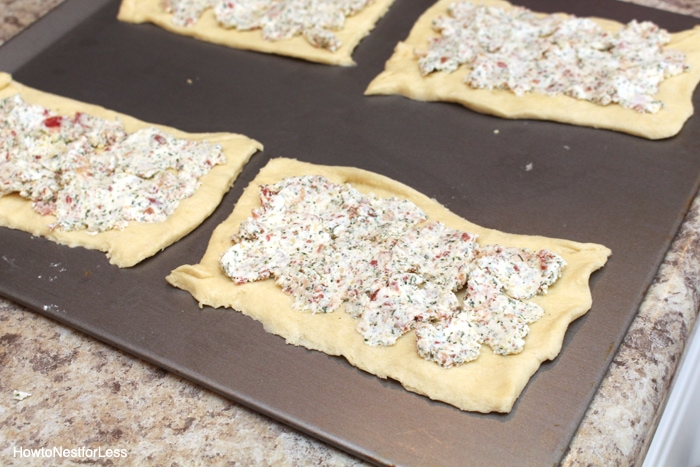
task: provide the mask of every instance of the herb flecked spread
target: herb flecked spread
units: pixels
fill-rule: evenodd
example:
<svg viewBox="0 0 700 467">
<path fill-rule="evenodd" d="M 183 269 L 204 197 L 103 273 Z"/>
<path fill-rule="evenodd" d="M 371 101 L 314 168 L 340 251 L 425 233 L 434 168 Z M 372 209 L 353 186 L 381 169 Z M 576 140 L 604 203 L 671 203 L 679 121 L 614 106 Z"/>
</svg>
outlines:
<svg viewBox="0 0 700 467">
<path fill-rule="evenodd" d="M 41 215 L 53 215 L 57 218 L 52 228 L 69 231 L 84 229 L 94 232 L 125 228 L 129 222 L 159 222 L 165 220 L 177 207 L 180 201 L 191 196 L 199 186 L 199 179 L 214 166 L 226 162 L 220 146 L 176 138 L 152 127 L 128 134 L 120 122 L 106 120 L 83 113 L 67 116 L 57 114 L 41 106 L 28 104 L 17 94 L 0 101 L 0 196 L 16 193 L 32 202 L 33 209 Z"/>
<path fill-rule="evenodd" d="M 640 112 L 657 113 L 664 104 L 654 98 L 660 83 L 665 79 L 689 70 L 683 53 L 663 48 L 670 41 L 670 34 L 653 23 L 632 21 L 613 34 L 605 31 L 591 19 L 550 15 L 543 16 L 521 7 L 506 9 L 490 6 L 477 6 L 469 2 L 454 2 L 448 9 L 448 13 L 434 20 L 433 29 L 441 35 L 432 39 L 426 50 L 416 50 L 420 70 L 424 76 L 437 71 L 451 73 L 464 64 L 470 69 L 464 79 L 467 85 L 476 89 L 506 89 L 520 96 L 529 91 L 549 95 L 564 95 L 602 105 L 614 103 Z"/>
<path fill-rule="evenodd" d="M 162 5 L 164 11 L 173 14 L 173 25 L 187 27 L 196 23 L 204 11 L 211 8 L 219 24 L 223 27 L 243 31 L 260 30 L 264 39 L 270 41 L 286 40 L 301 35 L 312 45 L 335 52 L 342 44 L 333 32 L 343 28 L 347 17 L 355 15 L 375 0 L 163 0 Z"/>
<path fill-rule="evenodd" d="M 220 265 L 225 274 L 238 284 L 272 278 L 287 293 L 293 295 L 295 309 L 326 313 L 335 311 L 342 305 L 357 321 L 357 330 L 369 346 L 390 346 L 408 331 L 415 329 L 418 354 L 447 368 L 477 359 L 482 343 L 490 346 L 497 355 L 521 353 L 531 323 L 542 317 L 543 309 L 527 299 L 547 292 L 549 286 L 557 281 L 566 265 L 564 259 L 548 250 L 532 251 L 495 245 L 480 246 L 475 235 L 432 221 L 412 202 L 396 198 L 382 199 L 373 195 L 364 195 L 348 184 L 338 185 L 320 176 L 288 177 L 275 184 L 262 186 L 260 192 L 261 207 L 242 223 L 231 247 L 220 257 Z M 461 300 L 455 292 L 464 290 L 466 295 Z"/>
</svg>

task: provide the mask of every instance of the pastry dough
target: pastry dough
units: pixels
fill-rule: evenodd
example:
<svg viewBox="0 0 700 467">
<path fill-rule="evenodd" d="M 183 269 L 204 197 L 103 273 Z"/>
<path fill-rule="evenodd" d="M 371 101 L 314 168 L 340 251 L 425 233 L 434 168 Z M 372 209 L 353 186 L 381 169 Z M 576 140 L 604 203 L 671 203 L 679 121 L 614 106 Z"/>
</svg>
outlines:
<svg viewBox="0 0 700 467">
<path fill-rule="evenodd" d="M 230 216 L 216 228 L 200 264 L 179 266 L 167 278 L 169 283 L 191 293 L 201 306 L 233 308 L 263 323 L 267 331 L 283 337 L 287 343 L 342 356 L 357 367 L 380 377 L 398 380 L 406 389 L 455 406 L 466 411 L 491 412 L 509 412 L 530 378 L 544 361 L 554 359 L 560 351 L 568 324 L 591 309 L 592 299 L 588 283 L 590 274 L 606 263 L 611 250 L 601 245 L 534 236 L 513 235 L 477 226 L 451 212 L 434 200 L 398 182 L 383 176 L 356 168 L 313 165 L 289 159 L 273 159 L 246 189 Z M 562 276 L 546 295 L 532 299 L 544 308 L 545 316 L 530 326 L 531 330 L 522 353 L 505 357 L 495 355 L 484 345 L 477 360 L 449 370 L 419 357 L 415 347 L 415 336 L 413 330 L 400 338 L 395 346 L 387 347 L 371 347 L 363 343 L 362 336 L 355 330 L 356 320 L 341 309 L 328 314 L 297 311 L 292 308 L 293 297 L 285 293 L 271 280 L 236 285 L 220 270 L 219 257 L 232 244 L 231 237 L 254 208 L 259 207 L 259 187 L 294 175 L 323 175 L 335 183 L 349 183 L 363 193 L 373 192 L 380 197 L 396 196 L 410 200 L 417 205 L 433 220 L 440 221 L 451 227 L 478 234 L 480 244 L 498 243 L 504 246 L 526 247 L 535 250 L 546 248 L 562 256 L 568 264 Z"/>
<path fill-rule="evenodd" d="M 217 21 L 212 9 L 206 9 L 197 23 L 189 27 L 181 27 L 172 23 L 172 14 L 164 12 L 161 6 L 162 0 L 122 0 L 117 19 L 125 22 L 136 23 L 150 22 L 172 32 L 202 40 L 235 48 L 251 50 L 288 56 L 326 64 L 347 66 L 355 64 L 351 55 L 356 46 L 373 29 L 375 24 L 388 10 L 394 0 L 377 0 L 355 15 L 347 18 L 343 30 L 334 32 L 343 45 L 335 52 L 312 46 L 301 36 L 289 40 L 269 41 L 263 39 L 259 30 L 247 31 L 239 31 L 222 27 Z"/>
<path fill-rule="evenodd" d="M 656 97 L 666 105 L 656 114 L 644 114 L 615 104 L 604 106 L 564 96 L 548 96 L 540 94 L 528 93 L 520 97 L 507 90 L 475 90 L 462 82 L 468 68 L 464 65 L 452 73 L 435 72 L 427 76 L 421 76 L 414 53 L 415 49 L 426 50 L 429 38 L 436 35 L 431 26 L 433 19 L 440 15 L 446 14 L 448 6 L 456 0 L 440 0 L 425 12 L 415 24 L 406 40 L 398 43 L 392 56 L 386 63 L 385 70 L 372 81 L 366 90 L 366 95 L 397 94 L 421 101 L 445 101 L 458 103 L 478 112 L 513 119 L 532 119 L 549 120 L 576 125 L 614 130 L 652 139 L 659 139 L 673 136 L 679 132 L 687 119 L 693 114 L 692 95 L 700 79 L 700 27 L 672 34 L 672 41 L 666 46 L 684 52 L 690 68 L 689 72 L 664 80 Z M 622 27 L 621 23 L 599 18 L 591 18 L 608 31 L 613 31 Z M 509 8 L 512 4 L 499 0 L 479 0 L 473 3 Z"/>
<path fill-rule="evenodd" d="M 223 133 L 190 134 L 171 128 L 151 124 L 96 106 L 36 90 L 16 82 L 7 73 L 0 73 L 0 99 L 19 93 L 26 102 L 41 105 L 64 115 L 73 115 L 78 111 L 109 120 L 119 119 L 124 125 L 127 132 L 153 126 L 177 137 L 199 141 L 204 140 L 221 145 L 226 156 L 226 164 L 216 166 L 201 179 L 201 186 L 192 197 L 182 200 L 176 210 L 164 222 L 150 223 L 131 223 L 122 230 L 113 230 L 90 234 L 85 231 L 70 231 L 52 230 L 47 227 L 55 221 L 54 216 L 42 216 L 32 209 L 31 202 L 15 193 L 0 197 L 0 225 L 25 231 L 71 247 L 79 246 L 106 252 L 112 264 L 122 267 L 130 267 L 151 256 L 182 238 L 203 222 L 215 209 L 251 156 L 263 147 L 260 143 L 242 135 Z"/>
</svg>

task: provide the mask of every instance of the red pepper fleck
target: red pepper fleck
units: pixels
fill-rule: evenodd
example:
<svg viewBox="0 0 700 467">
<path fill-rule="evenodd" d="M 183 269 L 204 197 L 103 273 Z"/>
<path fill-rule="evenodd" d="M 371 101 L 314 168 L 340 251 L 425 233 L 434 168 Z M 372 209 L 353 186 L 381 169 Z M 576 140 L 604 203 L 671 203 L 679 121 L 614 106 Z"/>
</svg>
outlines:
<svg viewBox="0 0 700 467">
<path fill-rule="evenodd" d="M 56 128 L 61 126 L 61 124 L 63 117 L 59 116 L 52 116 L 54 117 L 49 117 L 43 120 L 44 125 L 48 128 Z"/>
</svg>

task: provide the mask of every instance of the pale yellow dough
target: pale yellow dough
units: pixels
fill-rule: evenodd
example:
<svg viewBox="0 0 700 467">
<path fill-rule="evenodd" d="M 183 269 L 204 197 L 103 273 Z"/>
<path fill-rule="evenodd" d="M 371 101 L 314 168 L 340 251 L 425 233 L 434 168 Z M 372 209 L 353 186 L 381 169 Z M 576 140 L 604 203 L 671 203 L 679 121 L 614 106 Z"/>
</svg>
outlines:
<svg viewBox="0 0 700 467">
<path fill-rule="evenodd" d="M 166 279 L 173 285 L 190 292 L 202 306 L 233 308 L 261 322 L 267 331 L 283 337 L 288 343 L 322 351 L 331 355 L 343 355 L 352 365 L 380 377 L 397 379 L 406 389 L 455 406 L 466 411 L 491 412 L 509 412 L 530 378 L 544 361 L 553 359 L 559 354 L 568 324 L 587 312 L 592 302 L 589 286 L 589 275 L 604 265 L 611 251 L 602 245 L 533 236 L 512 235 L 477 226 L 451 212 L 436 201 L 392 179 L 356 168 L 313 165 L 289 159 L 273 159 L 246 189 L 230 216 L 216 228 L 200 264 L 179 266 Z M 479 234 L 479 243 L 526 247 L 534 250 L 546 248 L 563 256 L 568 265 L 561 279 L 552 287 L 547 295 L 535 299 L 545 310 L 545 316 L 533 325 L 522 354 L 505 357 L 495 355 L 485 345 L 477 361 L 447 370 L 420 357 L 415 348 L 415 336 L 413 331 L 402 337 L 393 347 L 371 347 L 363 343 L 361 335 L 355 330 L 356 321 L 341 309 L 324 315 L 298 311 L 292 308 L 292 297 L 284 293 L 272 280 L 236 285 L 222 273 L 218 262 L 221 254 L 232 245 L 231 236 L 238 231 L 240 223 L 251 214 L 251 210 L 259 206 L 259 185 L 275 183 L 285 177 L 308 174 L 325 176 L 335 183 L 349 183 L 363 193 L 373 192 L 382 197 L 395 196 L 411 200 L 426 212 L 431 219 L 440 221 L 451 227 Z"/>
<path fill-rule="evenodd" d="M 478 112 L 511 119 L 535 119 L 555 121 L 575 125 L 607 129 L 631 134 L 650 139 L 661 139 L 676 135 L 693 112 L 692 95 L 700 79 L 700 27 L 672 34 L 672 41 L 666 46 L 684 52 L 690 65 L 690 71 L 664 81 L 661 85 L 657 96 L 666 106 L 657 114 L 644 114 L 616 105 L 603 106 L 565 96 L 549 96 L 532 93 L 519 97 L 507 90 L 479 90 L 471 88 L 462 82 L 468 68 L 464 65 L 452 73 L 436 72 L 424 77 L 420 72 L 413 50 L 426 50 L 429 38 L 438 36 L 430 26 L 435 17 L 447 14 L 447 7 L 456 0 L 440 0 L 431 7 L 418 19 L 406 40 L 397 44 L 394 53 L 386 63 L 384 71 L 371 82 L 366 90 L 365 95 L 396 94 L 422 101 L 445 101 L 458 103 Z M 614 31 L 622 27 L 621 23 L 599 18 L 591 18 L 608 31 Z M 477 0 L 472 3 L 510 8 L 514 7 L 510 3 L 498 0 Z"/>
<path fill-rule="evenodd" d="M 168 127 L 146 123 L 131 117 L 96 106 L 36 90 L 14 81 L 9 74 L 0 73 L 0 99 L 19 93 L 26 102 L 41 105 L 64 115 L 73 115 L 80 112 L 111 120 L 120 120 L 128 133 L 142 128 L 156 127 L 177 137 L 200 141 L 204 140 L 221 145 L 228 161 L 224 164 L 216 166 L 201 179 L 201 186 L 192 197 L 183 200 L 175 211 L 166 221 L 155 223 L 131 223 L 122 230 L 113 230 L 92 234 L 82 231 L 64 231 L 48 228 L 56 219 L 52 216 L 42 216 L 32 209 L 31 202 L 15 194 L 0 197 L 0 225 L 25 231 L 71 247 L 82 247 L 105 251 L 111 263 L 121 267 L 130 267 L 151 256 L 184 237 L 202 223 L 215 209 L 251 156 L 263 147 L 260 143 L 242 135 L 227 133 L 212 133 L 190 134 Z"/>
<path fill-rule="evenodd" d="M 190 27 L 181 27 L 172 23 L 172 15 L 164 12 L 160 5 L 163 0 L 122 0 L 118 16 L 119 20 L 132 23 L 142 23 L 149 22 L 175 33 L 193 37 L 197 39 L 236 48 L 288 56 L 324 64 L 348 66 L 356 64 L 352 58 L 352 52 L 362 39 L 369 34 L 377 22 L 388 10 L 394 0 L 378 0 L 355 15 L 347 18 L 343 30 L 334 32 L 343 45 L 335 52 L 313 46 L 302 37 L 296 37 L 290 40 L 268 41 L 263 39 L 260 30 L 244 31 L 222 27 L 217 21 L 212 9 L 207 9 L 196 24 Z"/>
</svg>

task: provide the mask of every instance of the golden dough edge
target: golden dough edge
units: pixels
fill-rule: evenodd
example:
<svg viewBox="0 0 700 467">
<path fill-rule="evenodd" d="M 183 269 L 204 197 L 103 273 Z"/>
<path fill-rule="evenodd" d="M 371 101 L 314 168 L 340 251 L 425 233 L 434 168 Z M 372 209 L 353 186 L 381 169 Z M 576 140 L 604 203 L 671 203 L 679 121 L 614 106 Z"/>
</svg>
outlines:
<svg viewBox="0 0 700 467">
<path fill-rule="evenodd" d="M 604 265 L 611 251 L 602 245 L 541 237 L 514 235 L 480 227 L 457 216 L 435 201 L 409 187 L 381 175 L 355 168 L 322 166 L 281 158 L 271 160 L 245 190 L 230 216 L 215 229 L 202 260 L 197 265 L 184 265 L 174 269 L 166 279 L 171 285 L 187 291 L 203 306 L 231 308 L 262 322 L 266 330 L 285 339 L 287 343 L 342 356 L 353 365 L 378 377 L 396 379 L 408 390 L 468 411 L 485 412 L 509 412 L 529 380 L 543 361 L 554 359 L 560 351 L 564 335 L 569 324 L 589 310 L 592 302 L 589 284 L 590 274 Z M 570 265 L 562 279 L 550 289 L 550 294 L 535 301 L 545 307 L 547 315 L 533 326 L 523 354 L 506 357 L 495 356 L 487 347 L 482 347 L 482 355 L 474 362 L 447 370 L 420 358 L 415 350 L 412 332 L 401 338 L 395 346 L 379 348 L 365 345 L 355 329 L 355 320 L 341 310 L 332 313 L 315 315 L 291 310 L 292 298 L 281 291 L 271 280 L 235 286 L 221 271 L 218 262 L 220 255 L 231 244 L 230 236 L 237 231 L 241 221 L 250 215 L 250 210 L 258 205 L 258 189 L 260 184 L 272 183 L 288 175 L 314 174 L 327 176 L 336 183 L 348 182 L 364 192 L 370 190 L 382 197 L 394 193 L 398 196 L 408 196 L 422 208 L 429 206 L 431 218 L 478 234 L 489 243 L 500 243 L 535 248 L 545 243 L 566 258 Z M 551 312 L 552 302 L 561 309 Z M 543 336 L 542 327 L 546 327 L 550 332 Z M 561 296 L 567 297 L 563 306 Z"/>
<path fill-rule="evenodd" d="M 172 24 L 170 15 L 161 11 L 159 7 L 160 0 L 122 0 L 117 18 L 121 21 L 132 23 L 151 23 L 173 33 L 191 37 L 203 41 L 238 49 L 285 56 L 328 65 L 347 66 L 357 65 L 351 56 L 355 48 L 374 28 L 379 20 L 384 16 L 395 0 L 378 0 L 356 15 L 347 18 L 345 28 L 335 33 L 343 43 L 335 53 L 312 46 L 302 38 L 298 37 L 290 40 L 272 42 L 263 40 L 259 31 L 237 31 L 233 29 L 226 29 L 219 26 L 212 11 L 205 11 L 199 21 L 192 27 L 180 27 Z"/>
<path fill-rule="evenodd" d="M 227 160 L 226 164 L 217 166 L 201 179 L 200 189 L 191 197 L 182 201 L 177 209 L 166 221 L 157 223 L 132 223 L 124 229 L 91 234 L 83 231 L 51 231 L 48 226 L 56 220 L 54 216 L 42 216 L 31 209 L 31 203 L 16 195 L 0 196 L 0 225 L 24 231 L 70 247 L 82 247 L 105 252 L 111 263 L 121 268 L 131 267 L 171 245 L 195 229 L 212 213 L 252 155 L 263 148 L 262 144 L 243 135 L 231 133 L 189 133 L 170 127 L 141 121 L 135 118 L 91 104 L 37 90 L 12 80 L 10 75 L 3 73 L 0 77 L 0 84 L 9 77 L 10 81 L 0 89 L 0 99 L 19 93 L 29 103 L 42 105 L 64 115 L 70 115 L 78 111 L 112 120 L 119 119 L 128 131 L 132 132 L 140 128 L 155 127 L 177 137 L 222 144 Z"/>
<path fill-rule="evenodd" d="M 128 22 L 136 24 L 145 22 L 146 18 L 139 14 L 138 5 L 138 0 L 122 0 L 117 15 L 117 19 L 124 22 Z"/>
<path fill-rule="evenodd" d="M 451 0 L 441 0 L 425 11 L 414 25 L 406 40 L 398 43 L 393 54 L 386 62 L 385 69 L 370 82 L 365 91 L 365 95 L 400 95 L 417 101 L 440 101 L 458 104 L 477 112 L 508 119 L 536 119 L 621 132 L 652 140 L 669 138 L 679 133 L 685 123 L 694 113 L 692 97 L 695 88 L 700 81 L 700 27 L 671 34 L 673 40 L 668 46 L 685 52 L 691 67 L 690 71 L 664 81 L 661 85 L 657 95 L 667 106 L 656 114 L 643 114 L 615 105 L 603 106 L 565 96 L 546 96 L 532 93 L 519 97 L 507 90 L 473 90 L 461 82 L 466 67 L 461 67 L 451 74 L 434 73 L 427 77 L 421 75 L 413 58 L 413 49 L 425 49 L 427 37 L 433 36 L 430 30 L 430 23 L 434 17 L 444 13 Z M 592 17 L 592 19 L 608 30 L 618 29 L 623 24 L 610 20 Z M 497 0 L 481 0 L 477 3 L 510 8 L 513 4 Z"/>
</svg>

